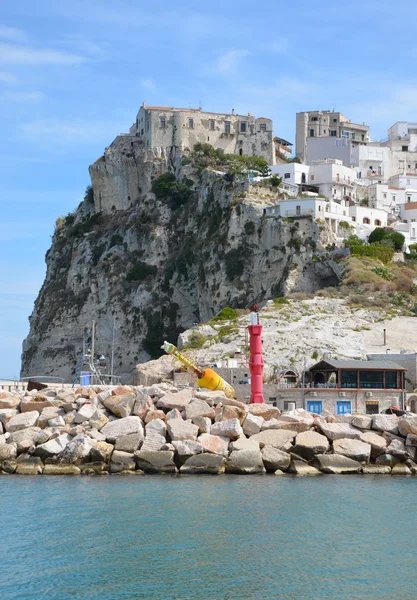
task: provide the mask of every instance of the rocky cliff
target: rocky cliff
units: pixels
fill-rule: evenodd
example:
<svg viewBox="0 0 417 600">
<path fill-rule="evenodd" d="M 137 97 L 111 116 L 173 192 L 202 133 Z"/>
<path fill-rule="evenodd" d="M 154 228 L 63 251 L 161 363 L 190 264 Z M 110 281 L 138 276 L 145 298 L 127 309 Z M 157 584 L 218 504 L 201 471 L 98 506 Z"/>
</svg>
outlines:
<svg viewBox="0 0 417 600">
<path fill-rule="evenodd" d="M 41 374 L 58 376 L 71 380 L 81 353 L 84 332 L 95 318 L 97 325 L 96 350 L 110 356 L 114 326 L 115 371 L 128 383 L 136 364 L 158 355 L 163 338 L 176 342 L 178 334 L 196 322 L 204 322 L 226 306 L 243 308 L 254 302 L 262 303 L 291 291 L 311 291 L 338 283 L 338 266 L 330 260 L 324 246 L 330 239 L 325 227 L 308 218 L 280 219 L 264 215 L 264 207 L 275 203 L 274 192 L 265 188 L 252 188 L 226 169 L 203 168 L 195 159 L 195 152 L 182 155 L 174 152 L 144 150 L 131 136 L 119 136 L 99 160 L 90 167 L 92 187 L 76 211 L 58 220 L 51 247 L 46 256 L 47 274 L 30 319 L 30 332 L 23 345 L 22 376 Z"/>
</svg>

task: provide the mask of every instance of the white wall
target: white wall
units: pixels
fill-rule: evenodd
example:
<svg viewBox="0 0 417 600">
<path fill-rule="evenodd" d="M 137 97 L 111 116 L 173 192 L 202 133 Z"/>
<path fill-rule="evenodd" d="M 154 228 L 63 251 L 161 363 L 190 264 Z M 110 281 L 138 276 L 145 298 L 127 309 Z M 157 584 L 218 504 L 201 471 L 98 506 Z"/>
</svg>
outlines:
<svg viewBox="0 0 417 600">
<path fill-rule="evenodd" d="M 302 181 L 302 174 L 305 174 L 305 181 L 307 184 L 308 180 L 309 166 L 296 163 L 287 163 L 289 164 L 272 165 L 270 166 L 272 174 L 276 175 L 282 178 L 283 182 L 288 183 L 294 185 L 301 185 Z M 287 174 L 291 175 L 288 177 L 286 177 Z"/>
</svg>

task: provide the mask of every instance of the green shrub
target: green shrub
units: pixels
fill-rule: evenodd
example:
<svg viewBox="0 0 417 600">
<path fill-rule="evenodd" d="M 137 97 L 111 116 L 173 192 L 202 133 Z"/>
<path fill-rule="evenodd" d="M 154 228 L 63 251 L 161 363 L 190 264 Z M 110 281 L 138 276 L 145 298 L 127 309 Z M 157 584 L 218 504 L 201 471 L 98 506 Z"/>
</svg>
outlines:
<svg viewBox="0 0 417 600">
<path fill-rule="evenodd" d="M 350 248 L 352 256 L 363 257 L 367 257 L 376 259 L 380 260 L 385 264 L 389 263 L 392 259 L 394 255 L 394 249 L 382 246 L 371 245 L 369 246 L 351 246 Z"/>
<path fill-rule="evenodd" d="M 282 178 L 276 175 L 273 175 L 270 179 L 269 181 L 270 185 L 274 188 L 278 188 L 281 184 L 282 182 Z"/>
<path fill-rule="evenodd" d="M 193 181 L 186 178 L 184 183 L 178 182 L 174 174 L 167 172 L 155 179 L 152 184 L 152 190 L 157 199 L 168 203 L 172 208 L 176 208 L 188 202 L 192 194 L 191 188 L 193 185 Z"/>
<path fill-rule="evenodd" d="M 141 261 L 140 261 L 131 267 L 126 276 L 127 281 L 142 281 L 150 275 L 155 275 L 157 272 L 157 267 L 153 265 L 150 265 Z"/>
<path fill-rule="evenodd" d="M 375 267 L 371 269 L 371 270 L 378 275 L 384 279 L 388 281 L 392 281 L 394 277 L 392 273 L 385 267 Z"/>
<path fill-rule="evenodd" d="M 288 300 L 284 297 L 276 297 L 278 298 L 274 298 L 273 301 L 274 306 L 279 306 L 283 305 L 290 304 Z"/>
<path fill-rule="evenodd" d="M 201 349 L 206 341 L 206 337 L 204 335 L 197 331 L 193 331 L 189 337 L 186 345 L 187 345 L 188 348 L 197 349 Z"/>
<path fill-rule="evenodd" d="M 349 230 L 353 228 L 353 226 L 346 221 L 340 221 L 339 223 L 339 227 L 346 230 Z"/>
<path fill-rule="evenodd" d="M 91 204 L 94 204 L 94 191 L 92 186 L 90 185 L 89 184 L 86 188 L 85 194 L 84 196 L 84 200 Z"/>
<path fill-rule="evenodd" d="M 410 252 L 413 253 L 417 253 L 417 244 L 410 244 L 409 247 Z"/>
<path fill-rule="evenodd" d="M 225 256 L 225 260 L 226 274 L 228 279 L 231 280 L 241 276 L 243 274 L 245 265 L 245 257 L 243 253 L 241 248 L 236 248 L 229 251 Z"/>
<path fill-rule="evenodd" d="M 313 360 L 317 360 L 318 358 L 318 354 L 317 350 L 314 350 L 312 354 L 312 358 Z"/>
<path fill-rule="evenodd" d="M 123 242 L 123 237 L 119 234 L 113 234 L 110 240 L 110 247 L 116 246 L 122 244 Z"/>
<path fill-rule="evenodd" d="M 348 238 L 344 240 L 344 246 L 347 247 L 356 246 L 356 247 L 365 245 L 365 241 L 359 238 L 357 235 L 353 234 L 348 237 Z"/>
<path fill-rule="evenodd" d="M 379 243 L 383 244 L 385 242 L 389 241 L 397 251 L 400 251 L 403 247 L 405 240 L 404 234 L 395 231 L 391 228 L 387 227 L 383 228 L 377 227 L 379 228 L 374 229 L 369 236 L 368 241 L 370 244 Z"/>
<path fill-rule="evenodd" d="M 215 316 L 211 319 L 211 323 L 215 323 L 221 321 L 229 320 L 233 320 L 238 319 L 239 315 L 238 311 L 230 307 L 225 307 Z"/>
</svg>

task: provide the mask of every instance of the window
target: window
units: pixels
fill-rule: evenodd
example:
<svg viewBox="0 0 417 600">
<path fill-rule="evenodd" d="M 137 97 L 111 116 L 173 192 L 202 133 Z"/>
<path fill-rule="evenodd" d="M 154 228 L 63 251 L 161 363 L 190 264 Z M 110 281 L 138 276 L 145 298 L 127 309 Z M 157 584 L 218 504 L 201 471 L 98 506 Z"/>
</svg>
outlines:
<svg viewBox="0 0 417 600">
<path fill-rule="evenodd" d="M 284 410 L 289 410 L 289 406 L 290 404 L 294 404 L 294 401 L 284 401 Z"/>
<path fill-rule="evenodd" d="M 411 202 L 411 196 L 407 196 L 407 202 Z"/>
<path fill-rule="evenodd" d="M 314 122 L 318 121 L 318 118 L 317 117 L 313 117 L 312 116 L 311 121 L 315 121 Z"/>
<path fill-rule="evenodd" d="M 341 133 L 341 137 L 344 138 L 348 139 L 350 136 L 349 131 L 345 130 L 342 130 Z"/>
<path fill-rule="evenodd" d="M 326 130 L 324 130 L 324 134 L 326 134 Z"/>
<path fill-rule="evenodd" d="M 358 172 L 357 177 L 359 179 L 361 179 L 361 172 Z"/>
<path fill-rule="evenodd" d="M 285 173 L 284 176 L 285 179 L 287 179 L 291 177 L 291 173 Z"/>
<path fill-rule="evenodd" d="M 261 123 L 260 126 L 260 131 L 262 132 L 266 132 L 266 123 Z"/>
<path fill-rule="evenodd" d="M 382 170 L 381 166 L 378 166 L 378 175 L 382 175 Z"/>
<path fill-rule="evenodd" d="M 348 371 L 342 370 L 341 373 L 341 387 L 344 388 L 356 388 L 357 386 L 357 371 Z"/>
<path fill-rule="evenodd" d="M 417 168 L 417 161 L 414 166 L 415 171 Z"/>
<path fill-rule="evenodd" d="M 374 222 L 375 226 L 380 227 L 381 225 L 381 221 L 379 219 L 375 219 Z"/>
<path fill-rule="evenodd" d="M 383 193 L 383 198 L 386 199 L 387 197 L 387 193 Z"/>
<path fill-rule="evenodd" d="M 383 371 L 359 371 L 359 388 L 366 388 L 383 389 Z"/>
<path fill-rule="evenodd" d="M 397 389 L 398 386 L 397 381 L 397 371 L 386 371 L 385 374 L 385 388 L 388 389 Z"/>
<path fill-rule="evenodd" d="M 356 220 L 356 217 L 354 216 L 351 217 L 353 222 L 357 221 Z"/>
<path fill-rule="evenodd" d="M 311 175 L 311 181 L 314 181 L 315 176 L 313 175 Z"/>
<path fill-rule="evenodd" d="M 361 141 L 364 141 L 365 139 L 365 134 L 361 134 Z"/>
<path fill-rule="evenodd" d="M 160 117 L 160 128 L 165 128 L 166 126 L 166 118 L 164 117 Z"/>
<path fill-rule="evenodd" d="M 310 137 L 314 137 L 314 129 L 310 129 Z"/>
<path fill-rule="evenodd" d="M 231 129 L 231 123 L 230 121 L 226 121 L 224 122 L 225 128 L 225 133 L 230 133 Z"/>
<path fill-rule="evenodd" d="M 276 407 L 276 403 L 277 399 L 276 397 L 269 397 L 268 402 L 268 403 L 274 405 L 272 406 Z"/>
<path fill-rule="evenodd" d="M 188 121 L 188 127 L 191 129 L 195 128 L 194 127 L 194 122 L 193 118 L 189 118 Z"/>
<path fill-rule="evenodd" d="M 352 132 L 351 137 L 352 140 L 355 140 L 355 134 L 356 133 Z"/>
<path fill-rule="evenodd" d="M 366 414 L 378 414 L 379 412 L 379 402 L 377 401 L 366 401 L 365 405 L 366 407 Z"/>
<path fill-rule="evenodd" d="M 297 205 L 296 208 L 296 216 L 300 216 L 301 214 L 301 205 Z"/>
<path fill-rule="evenodd" d="M 396 195 L 392 195 L 392 202 L 395 203 L 396 201 Z"/>
<path fill-rule="evenodd" d="M 330 136 L 332 137 L 336 137 L 337 135 L 337 131 L 335 130 L 330 130 Z"/>
<path fill-rule="evenodd" d="M 333 123 L 337 123 L 337 118 L 333 118 L 332 121 Z"/>
<path fill-rule="evenodd" d="M 239 150 L 239 155 L 242 156 L 243 154 L 243 150 L 241 147 Z"/>
<path fill-rule="evenodd" d="M 209 128 L 210 130 L 214 130 L 215 128 L 215 120 L 211 119 L 209 121 Z"/>
<path fill-rule="evenodd" d="M 246 132 L 247 128 L 247 123 L 245 122 L 241 122 L 240 125 L 240 131 L 242 132 Z"/>
<path fill-rule="evenodd" d="M 370 219 L 368 217 L 364 217 L 363 220 L 363 224 L 370 224 Z"/>
<path fill-rule="evenodd" d="M 408 150 L 408 146 L 402 146 L 401 149 L 403 152 L 407 152 Z"/>
</svg>

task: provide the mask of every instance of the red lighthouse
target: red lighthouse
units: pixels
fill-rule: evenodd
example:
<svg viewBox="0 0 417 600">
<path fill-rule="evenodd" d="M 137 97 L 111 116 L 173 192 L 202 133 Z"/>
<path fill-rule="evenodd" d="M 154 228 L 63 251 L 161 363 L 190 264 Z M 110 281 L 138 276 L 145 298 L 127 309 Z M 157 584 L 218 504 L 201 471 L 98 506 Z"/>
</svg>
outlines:
<svg viewBox="0 0 417 600">
<path fill-rule="evenodd" d="M 258 305 L 253 305 L 253 311 L 250 315 L 250 321 L 251 323 L 248 329 L 250 337 L 250 354 L 249 367 L 251 375 L 251 394 L 250 403 L 264 403 L 263 390 L 263 373 L 264 363 L 262 355 L 262 325 L 259 324 L 259 309 Z"/>
</svg>

